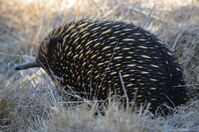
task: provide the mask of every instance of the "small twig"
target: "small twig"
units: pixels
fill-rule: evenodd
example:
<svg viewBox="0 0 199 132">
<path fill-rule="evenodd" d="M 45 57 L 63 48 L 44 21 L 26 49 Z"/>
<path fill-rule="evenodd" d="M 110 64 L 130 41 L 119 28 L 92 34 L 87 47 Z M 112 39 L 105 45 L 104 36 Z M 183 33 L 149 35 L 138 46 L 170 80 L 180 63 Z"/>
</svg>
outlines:
<svg viewBox="0 0 199 132">
<path fill-rule="evenodd" d="M 124 94 L 126 98 L 126 111 L 128 111 L 129 107 L 129 100 L 126 89 L 124 83 L 121 73 L 121 71 L 119 71 L 119 75 L 121 83 L 124 93 Z"/>
<path fill-rule="evenodd" d="M 159 12 L 170 13 L 177 12 L 181 12 L 179 10 L 175 9 L 170 10 L 162 9 L 155 9 L 154 11 Z M 151 8 L 144 8 L 147 10 L 151 10 Z"/>
<path fill-rule="evenodd" d="M 180 32 L 176 38 L 173 44 L 172 51 L 174 51 L 177 43 L 182 35 L 183 35 L 183 32 Z"/>
<path fill-rule="evenodd" d="M 120 5 L 115 5 L 117 6 L 113 7 L 113 9 L 109 11 L 105 14 L 104 13 L 103 18 L 106 18 L 107 17 L 116 10 L 119 6 Z"/>
<path fill-rule="evenodd" d="M 0 55 L 3 55 L 13 57 L 17 57 L 24 58 L 28 59 L 35 60 L 35 57 L 34 57 L 23 55 L 12 54 L 8 53 L 0 52 Z"/>
<path fill-rule="evenodd" d="M 114 48 L 114 50 L 112 54 L 108 64 L 106 68 L 109 68 L 112 60 L 113 60 L 113 56 L 115 55 L 116 49 L 118 47 L 119 43 L 118 41 L 116 45 Z M 104 74 L 101 74 L 105 76 L 102 77 L 102 80 L 99 86 L 102 86 L 103 83 L 105 78 L 108 71 L 109 70 L 105 70 Z M 97 96 L 99 91 L 101 90 L 98 90 L 102 87 L 99 87 L 95 92 L 96 97 Z"/>
<path fill-rule="evenodd" d="M 132 11 L 135 12 L 139 13 L 145 16 L 147 16 L 149 15 L 145 12 L 144 12 L 137 8 L 133 7 L 128 7 L 131 8 Z M 168 23 L 168 22 L 161 18 L 152 14 L 151 15 L 151 19 L 155 19 L 156 20 L 164 23 Z M 170 23 L 169 22 L 169 24 L 170 24 Z"/>
<path fill-rule="evenodd" d="M 155 6 L 153 6 L 153 7 L 150 11 L 144 22 L 143 26 L 144 28 L 147 27 L 147 26 L 150 22 L 155 8 Z"/>
<path fill-rule="evenodd" d="M 73 104 L 86 103 L 95 103 L 96 101 L 100 103 L 103 103 L 105 101 L 103 100 L 93 100 L 95 101 L 85 100 L 87 101 L 83 100 L 85 101 L 69 101 L 65 102 L 67 101 L 60 102 L 58 103 L 65 104 Z"/>
<path fill-rule="evenodd" d="M 195 86 L 199 86 L 199 84 L 189 84 L 185 85 L 173 86 L 174 87 L 190 87 Z"/>
<path fill-rule="evenodd" d="M 197 71 L 193 69 L 194 70 L 190 70 L 192 71 L 196 74 L 199 74 L 199 72 L 197 72 Z"/>
</svg>

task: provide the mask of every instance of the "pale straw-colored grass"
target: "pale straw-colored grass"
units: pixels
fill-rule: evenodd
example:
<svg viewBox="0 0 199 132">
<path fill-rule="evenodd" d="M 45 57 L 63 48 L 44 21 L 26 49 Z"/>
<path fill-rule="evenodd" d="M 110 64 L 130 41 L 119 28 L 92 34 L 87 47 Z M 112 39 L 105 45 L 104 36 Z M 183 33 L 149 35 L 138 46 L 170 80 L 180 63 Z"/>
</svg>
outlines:
<svg viewBox="0 0 199 132">
<path fill-rule="evenodd" d="M 24 71 L 15 71 L 14 67 L 19 63 L 28 61 L 36 56 L 38 49 L 40 43 L 47 33 L 63 21 L 68 21 L 82 17 L 93 17 L 124 21 L 130 23 L 134 23 L 151 31 L 167 43 L 177 56 L 185 68 L 185 76 L 191 92 L 193 85 L 196 91 L 194 96 L 197 96 L 199 80 L 199 68 L 198 64 L 199 42 L 199 26 L 198 22 L 199 18 L 199 4 L 197 0 L 166 0 L 162 1 L 148 0 L 0 0 L 0 130 L 15 131 L 25 131 L 52 132 L 56 131 L 81 132 L 87 132 L 92 131 L 101 132 L 121 132 L 126 131 L 141 132 L 145 131 L 149 132 L 160 131 L 166 132 L 195 131 L 199 131 L 199 102 L 193 99 L 186 105 L 174 110 L 176 114 L 165 117 L 156 117 L 146 110 L 140 110 L 146 112 L 133 112 L 124 110 L 118 107 L 118 102 L 110 103 L 109 107 L 105 108 L 105 112 L 96 114 L 97 106 L 95 102 L 89 107 L 87 106 L 88 102 L 72 107 L 65 108 L 63 104 L 72 102 L 63 102 L 57 92 L 56 87 L 46 73 L 41 69 L 31 69 Z"/>
</svg>

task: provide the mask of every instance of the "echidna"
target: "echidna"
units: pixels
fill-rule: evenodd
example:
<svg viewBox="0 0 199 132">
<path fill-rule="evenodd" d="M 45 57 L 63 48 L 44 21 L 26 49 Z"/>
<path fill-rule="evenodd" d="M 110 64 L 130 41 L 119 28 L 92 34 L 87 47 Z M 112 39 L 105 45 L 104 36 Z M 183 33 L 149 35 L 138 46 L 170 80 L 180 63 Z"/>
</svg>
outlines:
<svg viewBox="0 0 199 132">
<path fill-rule="evenodd" d="M 16 67 L 16 70 L 26 69 L 33 67 L 42 67 L 54 80 L 57 79 L 61 86 L 63 86 L 68 93 L 77 93 L 80 97 L 90 99 L 106 100 L 111 93 L 121 96 L 127 95 L 130 103 L 131 102 L 139 105 L 146 102 L 151 103 L 151 110 L 154 112 L 160 105 L 165 104 L 172 107 L 185 103 L 187 99 L 186 91 L 185 87 L 180 86 L 184 84 L 181 68 L 175 58 L 166 46 L 151 33 L 135 25 L 122 22 L 99 20 L 80 19 L 80 20 L 62 24 L 49 33 L 48 35 L 41 43 L 38 55 L 35 62 L 32 62 Z"/>
</svg>

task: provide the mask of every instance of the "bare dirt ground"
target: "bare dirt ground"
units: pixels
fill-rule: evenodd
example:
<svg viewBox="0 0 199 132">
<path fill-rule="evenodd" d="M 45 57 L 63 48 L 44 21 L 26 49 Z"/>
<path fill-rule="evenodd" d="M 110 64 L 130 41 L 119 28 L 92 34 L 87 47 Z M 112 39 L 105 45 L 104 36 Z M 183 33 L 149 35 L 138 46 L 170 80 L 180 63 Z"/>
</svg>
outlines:
<svg viewBox="0 0 199 132">
<path fill-rule="evenodd" d="M 83 132 L 95 131 L 98 132 L 121 132 L 125 131 L 144 132 L 142 131 L 151 132 L 157 131 L 170 132 L 192 131 L 195 132 L 199 131 L 199 39 L 199 0 L 162 0 L 157 1 L 153 0 L 0 0 L 0 131 L 25 131 L 52 132 L 56 131 Z M 35 58 L 40 43 L 47 33 L 59 24 L 66 21 L 80 17 L 90 17 L 105 18 L 111 20 L 123 21 L 136 24 L 150 31 L 156 35 L 167 44 L 170 49 L 175 53 L 184 70 L 184 75 L 189 95 L 191 98 L 187 104 L 174 110 L 174 114 L 166 117 L 156 117 L 146 110 L 140 110 L 140 113 L 135 114 L 135 112 L 127 111 L 120 109 L 117 102 L 111 104 L 105 111 L 105 115 L 93 116 L 97 107 L 95 102 L 90 109 L 85 105 L 79 105 L 74 108 L 64 108 L 62 104 L 74 102 L 62 102 L 60 98 L 56 93 L 56 88 L 46 73 L 41 69 L 32 69 L 24 71 L 15 71 L 14 67 L 19 63 L 28 61 Z"/>
</svg>

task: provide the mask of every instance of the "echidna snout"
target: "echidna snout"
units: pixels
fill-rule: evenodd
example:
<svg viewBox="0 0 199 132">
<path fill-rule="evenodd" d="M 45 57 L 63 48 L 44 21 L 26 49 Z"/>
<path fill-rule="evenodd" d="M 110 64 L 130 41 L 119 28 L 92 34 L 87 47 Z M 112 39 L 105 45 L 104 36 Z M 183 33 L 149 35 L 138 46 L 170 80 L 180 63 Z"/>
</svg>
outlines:
<svg viewBox="0 0 199 132">
<path fill-rule="evenodd" d="M 22 70 L 35 67 L 41 67 L 36 61 L 32 61 L 32 62 L 25 63 L 17 66 L 16 65 L 15 70 Z"/>
<path fill-rule="evenodd" d="M 106 21 L 82 19 L 81 20 L 65 23 L 59 26 L 49 33 L 47 37 L 42 41 L 38 55 L 37 60 L 48 73 L 53 72 L 53 75 L 57 76 L 60 84 L 64 87 L 67 92 L 72 94 L 74 93 L 78 94 L 81 98 L 104 100 L 107 98 L 110 93 L 116 94 L 122 96 L 125 94 L 121 82 L 121 78 L 124 82 L 124 86 L 130 102 L 141 104 L 145 102 L 151 103 L 151 110 L 154 112 L 161 104 L 166 104 L 172 107 L 185 103 L 187 99 L 186 88 L 179 85 L 184 85 L 184 82 L 181 69 L 176 60 L 166 46 L 153 35 L 147 31 L 143 30 L 143 29 L 132 24 L 128 24 L 123 22 Z M 39 65 L 35 63 L 30 63 L 32 64 L 20 66 L 16 69 L 24 69 L 32 67 L 38 67 Z M 121 77 L 118 74 L 121 73 Z"/>
</svg>

